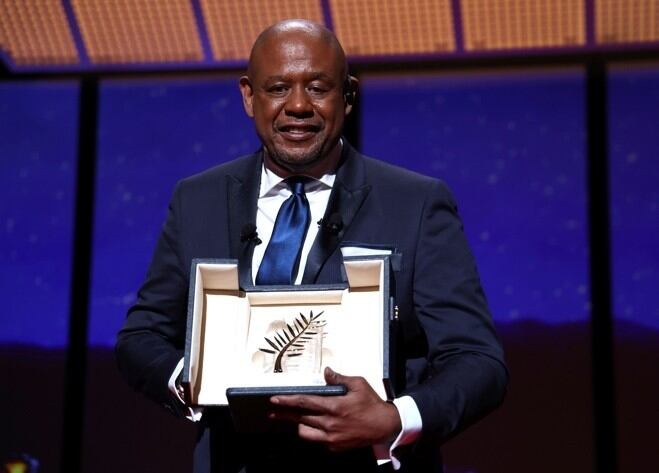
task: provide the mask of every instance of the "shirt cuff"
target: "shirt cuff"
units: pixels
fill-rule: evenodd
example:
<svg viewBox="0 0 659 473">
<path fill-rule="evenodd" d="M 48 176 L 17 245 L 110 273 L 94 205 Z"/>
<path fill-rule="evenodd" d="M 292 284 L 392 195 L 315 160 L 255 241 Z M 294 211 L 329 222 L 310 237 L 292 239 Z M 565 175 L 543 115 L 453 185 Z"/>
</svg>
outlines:
<svg viewBox="0 0 659 473">
<path fill-rule="evenodd" d="M 395 456 L 394 451 L 397 447 L 408 445 L 416 441 L 420 436 L 422 429 L 422 419 L 418 408 L 415 402 L 411 396 L 403 396 L 392 401 L 396 407 L 401 421 L 401 430 L 397 437 L 390 445 L 384 444 L 373 445 L 373 452 L 376 458 L 378 465 L 391 461 L 394 470 L 399 470 L 401 465 L 399 459 Z"/>
<path fill-rule="evenodd" d="M 203 413 L 203 408 L 198 407 L 196 408 L 185 406 L 185 402 L 182 398 L 176 385 L 176 381 L 183 369 L 184 363 L 183 357 L 178 363 L 169 379 L 168 384 L 169 389 L 174 395 L 184 406 L 183 410 L 185 414 L 185 418 L 194 422 L 200 421 Z"/>
</svg>

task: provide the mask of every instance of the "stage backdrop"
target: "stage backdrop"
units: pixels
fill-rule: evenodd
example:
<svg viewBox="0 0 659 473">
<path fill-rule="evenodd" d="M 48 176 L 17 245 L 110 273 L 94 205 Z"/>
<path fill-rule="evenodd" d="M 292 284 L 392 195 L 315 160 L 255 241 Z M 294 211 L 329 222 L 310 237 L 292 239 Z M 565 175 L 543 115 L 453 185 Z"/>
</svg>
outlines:
<svg viewBox="0 0 659 473">
<path fill-rule="evenodd" d="M 500 410 L 444 447 L 448 473 L 592 471 L 592 435 L 587 224 L 586 209 L 584 75 L 580 69 L 437 74 L 369 75 L 361 77 L 361 149 L 367 154 L 445 180 L 455 193 L 467 235 L 479 264 L 482 281 L 506 350 L 512 378 L 508 399 Z M 145 272 L 176 180 L 256 149 L 259 143 L 242 109 L 235 78 L 104 80 L 100 87 L 98 159 L 94 225 L 84 458 L 84 471 L 188 471 L 195 429 L 131 392 L 118 377 L 112 355 L 113 341 Z M 0 441 L 3 451 L 24 451 L 42 460 L 42 472 L 58 472 L 64 352 L 67 342 L 78 88 L 76 82 L 2 82 L 0 88 L 0 291 L 8 306 L 0 326 L 0 367 L 11 382 L 0 384 L 0 394 L 7 409 Z M 658 416 L 649 408 L 659 396 L 655 372 L 659 362 L 658 250 L 656 245 L 659 168 L 656 125 L 659 121 L 659 68 L 612 71 L 609 90 L 616 359 L 621 471 L 632 472 L 659 462 L 651 441 L 657 437 Z"/>
</svg>

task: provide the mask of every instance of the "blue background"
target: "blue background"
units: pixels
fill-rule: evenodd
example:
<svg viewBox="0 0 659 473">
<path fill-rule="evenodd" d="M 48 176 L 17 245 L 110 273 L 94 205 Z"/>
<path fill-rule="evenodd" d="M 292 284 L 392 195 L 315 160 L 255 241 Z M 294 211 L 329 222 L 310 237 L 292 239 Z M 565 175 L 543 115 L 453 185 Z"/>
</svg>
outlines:
<svg viewBox="0 0 659 473">
<path fill-rule="evenodd" d="M 592 410 L 586 166 L 585 79 L 582 69 L 546 69 L 361 76 L 361 150 L 366 154 L 445 180 L 455 194 L 494 317 L 505 346 L 512 375 L 509 395 L 504 407 L 445 446 L 447 472 L 527 471 L 527 465 L 545 459 L 536 471 L 592 471 Z M 162 471 L 186 469 L 194 438 L 193 428 L 169 421 L 155 406 L 137 398 L 117 377 L 112 352 L 115 336 L 144 276 L 176 180 L 254 150 L 260 145 L 244 112 L 235 77 L 110 79 L 100 81 L 96 193 L 94 211 L 84 467 L 85 471 L 137 471 L 158 457 Z M 61 424 L 62 387 L 70 295 L 77 136 L 78 84 L 73 81 L 0 82 L 0 293 L 7 306 L 0 316 L 0 351 L 13 377 L 24 381 L 0 391 L 14 409 L 0 444 L 22 447 L 42 460 L 45 472 L 56 470 Z M 637 471 L 656 450 L 651 447 L 658 423 L 645 406 L 653 405 L 659 392 L 650 375 L 659 363 L 659 247 L 656 243 L 659 171 L 659 66 L 611 69 L 609 84 L 609 126 L 615 361 L 621 471 Z M 23 427 L 25 418 L 38 419 L 37 430 Z M 557 454 L 546 457 L 548 447 Z"/>
<path fill-rule="evenodd" d="M 589 313 L 586 235 L 584 105 L 583 76 L 580 72 L 540 73 L 482 74 L 469 76 L 364 78 L 363 83 L 363 148 L 365 152 L 420 172 L 446 180 L 455 193 L 469 240 L 477 259 L 494 318 L 502 322 L 530 319 L 556 323 L 587 319 Z"/>
<path fill-rule="evenodd" d="M 455 193 L 495 319 L 503 323 L 529 318 L 551 324 L 582 320 L 589 316 L 588 264 L 585 174 L 584 79 L 580 70 L 410 76 L 364 76 L 361 85 L 362 149 L 365 153 L 447 181 Z M 97 180 L 95 210 L 90 344 L 110 347 L 145 271 L 173 186 L 178 179 L 256 149 L 259 143 L 244 112 L 234 78 L 219 77 L 214 79 L 105 81 L 101 85 Z M 0 328 L 0 342 L 64 347 L 69 294 L 76 136 L 77 86 L 75 82 L 4 83 L 0 85 L 0 153 L 2 157 L 0 223 L 0 280 L 10 316 Z M 614 298 L 616 317 L 659 330 L 659 306 L 656 302 L 659 253 L 656 241 L 659 164 L 655 131 L 659 118 L 659 73 L 656 69 L 614 70 L 610 79 L 611 213 L 613 232 Z"/>
<path fill-rule="evenodd" d="M 0 343 L 26 343 L 47 346 L 63 346 L 67 344 L 69 291 L 71 275 L 73 205 L 76 161 L 78 90 L 76 82 L 38 82 L 24 83 L 0 82 L 0 294 L 6 306 L 1 316 Z"/>
</svg>

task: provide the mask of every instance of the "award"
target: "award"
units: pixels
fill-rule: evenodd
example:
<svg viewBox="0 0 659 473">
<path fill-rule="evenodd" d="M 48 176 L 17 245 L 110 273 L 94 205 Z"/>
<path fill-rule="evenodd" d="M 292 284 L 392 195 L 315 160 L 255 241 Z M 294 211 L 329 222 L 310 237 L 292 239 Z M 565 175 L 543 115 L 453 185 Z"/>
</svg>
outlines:
<svg viewBox="0 0 659 473">
<path fill-rule="evenodd" d="M 193 260 L 191 272 L 184 367 L 182 382 L 187 404 L 195 406 L 225 406 L 230 404 L 234 419 L 266 412 L 268 397 L 277 394 L 310 393 L 321 395 L 339 395 L 345 392 L 344 386 L 326 386 L 323 374 L 326 365 L 347 376 L 363 376 L 382 399 L 393 398 L 391 367 L 391 323 L 394 317 L 394 307 L 391 292 L 389 256 L 364 256 L 344 258 L 345 283 L 328 285 L 270 286 L 239 287 L 237 260 Z M 246 430 L 258 429 L 258 425 L 244 419 L 239 424 Z"/>
</svg>

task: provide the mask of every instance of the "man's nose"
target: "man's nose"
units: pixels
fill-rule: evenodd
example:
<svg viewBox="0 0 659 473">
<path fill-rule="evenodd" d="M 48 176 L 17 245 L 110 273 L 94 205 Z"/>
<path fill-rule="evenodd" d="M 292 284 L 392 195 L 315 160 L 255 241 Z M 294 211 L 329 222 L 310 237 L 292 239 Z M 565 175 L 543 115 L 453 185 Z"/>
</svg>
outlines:
<svg viewBox="0 0 659 473">
<path fill-rule="evenodd" d="M 309 96 L 305 87 L 293 87 L 287 101 L 286 100 L 285 110 L 288 115 L 299 117 L 305 117 L 313 115 L 313 107 Z"/>
</svg>

